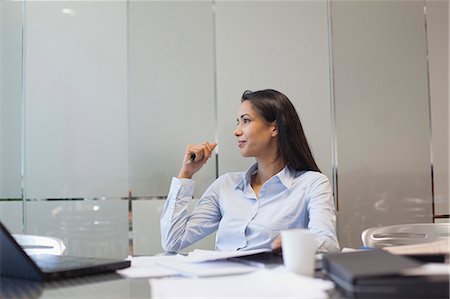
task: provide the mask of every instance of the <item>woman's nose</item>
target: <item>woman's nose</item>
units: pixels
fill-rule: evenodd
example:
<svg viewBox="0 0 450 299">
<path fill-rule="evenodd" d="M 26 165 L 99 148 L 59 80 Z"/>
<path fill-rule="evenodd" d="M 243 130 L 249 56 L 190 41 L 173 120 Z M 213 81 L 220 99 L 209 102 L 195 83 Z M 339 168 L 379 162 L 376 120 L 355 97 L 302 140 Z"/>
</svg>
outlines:
<svg viewBox="0 0 450 299">
<path fill-rule="evenodd" d="M 234 135 L 237 137 L 242 135 L 242 129 L 241 131 L 240 126 L 239 127 L 238 125 L 234 131 Z"/>
</svg>

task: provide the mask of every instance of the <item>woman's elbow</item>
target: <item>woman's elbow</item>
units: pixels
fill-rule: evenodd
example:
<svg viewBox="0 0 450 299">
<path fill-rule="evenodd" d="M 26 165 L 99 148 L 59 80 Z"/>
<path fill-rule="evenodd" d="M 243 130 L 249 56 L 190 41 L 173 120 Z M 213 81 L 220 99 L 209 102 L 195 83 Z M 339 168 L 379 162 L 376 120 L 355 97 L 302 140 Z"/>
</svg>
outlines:
<svg viewBox="0 0 450 299">
<path fill-rule="evenodd" d="M 174 252 L 178 252 L 180 249 L 180 242 L 177 242 L 167 238 L 162 237 L 161 240 L 161 244 L 164 251 L 165 252 L 170 252 L 170 253 Z"/>
<path fill-rule="evenodd" d="M 340 246 L 337 240 L 332 239 L 323 240 L 318 246 L 317 249 L 318 254 L 319 253 L 328 253 L 339 252 L 340 250 Z"/>
</svg>

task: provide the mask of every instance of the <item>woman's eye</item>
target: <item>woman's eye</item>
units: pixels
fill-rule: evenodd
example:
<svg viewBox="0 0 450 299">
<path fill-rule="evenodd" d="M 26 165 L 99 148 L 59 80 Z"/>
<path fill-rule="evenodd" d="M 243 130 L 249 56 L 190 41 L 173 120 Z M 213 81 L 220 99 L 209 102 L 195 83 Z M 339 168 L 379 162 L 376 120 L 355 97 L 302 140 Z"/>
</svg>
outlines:
<svg viewBox="0 0 450 299">
<path fill-rule="evenodd" d="M 240 119 L 242 120 L 237 120 L 237 126 L 241 125 L 242 124 L 246 124 L 250 123 L 250 119 L 244 118 Z"/>
</svg>

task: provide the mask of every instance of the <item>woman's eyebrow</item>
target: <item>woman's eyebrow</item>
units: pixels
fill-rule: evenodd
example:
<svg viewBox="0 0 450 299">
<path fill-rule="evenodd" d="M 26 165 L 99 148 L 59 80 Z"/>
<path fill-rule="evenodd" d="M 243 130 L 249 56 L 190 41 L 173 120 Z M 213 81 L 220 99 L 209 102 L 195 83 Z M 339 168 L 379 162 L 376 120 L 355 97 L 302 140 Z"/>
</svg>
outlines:
<svg viewBox="0 0 450 299">
<path fill-rule="evenodd" d="M 249 117 L 251 116 L 247 113 L 246 113 L 242 115 L 241 114 L 240 119 L 242 119 L 247 116 L 248 117 Z M 236 120 L 239 124 L 239 119 L 237 119 Z"/>
</svg>

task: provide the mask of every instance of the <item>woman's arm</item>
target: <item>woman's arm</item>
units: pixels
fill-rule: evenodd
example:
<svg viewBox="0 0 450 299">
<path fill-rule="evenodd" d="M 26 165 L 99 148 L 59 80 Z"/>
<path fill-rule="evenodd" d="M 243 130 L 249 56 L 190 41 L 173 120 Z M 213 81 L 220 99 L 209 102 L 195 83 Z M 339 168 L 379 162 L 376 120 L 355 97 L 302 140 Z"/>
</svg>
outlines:
<svg viewBox="0 0 450 299">
<path fill-rule="evenodd" d="M 216 188 L 217 184 L 211 185 L 199 201 L 192 212 L 188 213 L 187 209 L 192 199 L 194 193 L 195 183 L 191 178 L 196 172 L 200 170 L 210 157 L 213 150 L 216 146 L 216 142 L 211 144 L 206 142 L 206 143 L 195 145 L 187 145 L 182 166 L 180 170 L 178 178 L 173 178 L 168 196 L 163 209 L 161 219 L 161 238 L 163 250 L 172 252 L 180 250 L 205 237 L 216 230 L 221 217 L 218 202 L 218 198 Z"/>
<path fill-rule="evenodd" d="M 337 238 L 336 229 L 336 214 L 333 196 L 330 184 L 328 179 L 325 175 L 321 174 L 312 183 L 309 188 L 309 200 L 308 204 L 309 220 L 308 228 L 315 233 L 317 242 L 317 252 L 337 252 L 340 248 Z"/>
<path fill-rule="evenodd" d="M 168 252 L 176 252 L 190 245 L 216 231 L 220 220 L 221 216 L 218 200 L 218 186 L 221 184 L 217 181 L 213 183 L 199 200 L 195 208 L 189 213 L 187 210 L 192 199 L 195 183 L 193 180 L 173 178 L 169 194 L 163 209 L 161 219 L 161 239 L 163 249 Z"/>
<path fill-rule="evenodd" d="M 186 178 L 191 179 L 194 174 L 199 171 L 211 156 L 212 152 L 217 145 L 217 143 L 210 143 L 206 142 L 202 144 L 189 144 L 186 148 L 182 165 L 177 178 Z"/>
<path fill-rule="evenodd" d="M 306 197 L 307 201 L 306 205 L 307 213 L 307 222 L 303 224 L 315 234 L 317 245 L 317 252 L 332 252 L 339 251 L 339 244 L 337 239 L 335 223 L 336 223 L 336 216 L 333 197 L 331 187 L 327 177 L 321 173 L 315 172 L 308 172 L 310 182 L 309 182 L 305 192 L 307 192 Z M 273 252 L 281 252 L 281 237 L 279 234 L 273 241 L 271 245 Z"/>
</svg>

